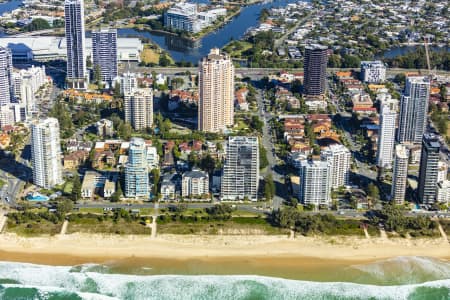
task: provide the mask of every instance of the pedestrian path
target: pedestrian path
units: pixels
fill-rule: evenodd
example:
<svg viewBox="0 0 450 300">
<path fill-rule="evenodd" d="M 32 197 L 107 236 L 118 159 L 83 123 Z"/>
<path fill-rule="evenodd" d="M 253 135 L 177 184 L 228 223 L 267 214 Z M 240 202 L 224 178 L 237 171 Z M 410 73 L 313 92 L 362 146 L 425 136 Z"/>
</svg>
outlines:
<svg viewBox="0 0 450 300">
<path fill-rule="evenodd" d="M 370 235 L 369 234 L 366 226 L 363 227 L 363 228 L 366 239 L 370 239 Z"/>
<path fill-rule="evenodd" d="M 445 242 L 449 243 L 449 241 L 447 235 L 443 229 L 440 223 L 437 220 L 438 228 L 442 237 Z"/>
<path fill-rule="evenodd" d="M 384 228 L 381 228 L 379 229 L 380 233 L 380 237 L 385 240 L 388 240 L 388 237 Z"/>
<path fill-rule="evenodd" d="M 5 227 L 7 223 L 7 219 L 8 219 L 4 212 L 2 210 L 0 213 L 0 233 L 2 233 L 4 228 Z"/>
<path fill-rule="evenodd" d="M 64 235 L 66 234 L 69 223 L 69 221 L 67 220 L 65 220 L 62 226 L 60 233 L 60 235 Z"/>
</svg>

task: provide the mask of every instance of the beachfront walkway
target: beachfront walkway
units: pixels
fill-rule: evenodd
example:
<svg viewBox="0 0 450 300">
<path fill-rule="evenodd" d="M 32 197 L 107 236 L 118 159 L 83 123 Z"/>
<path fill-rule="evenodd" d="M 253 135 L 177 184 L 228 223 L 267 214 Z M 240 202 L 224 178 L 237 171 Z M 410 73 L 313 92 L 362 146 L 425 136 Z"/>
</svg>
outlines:
<svg viewBox="0 0 450 300">
<path fill-rule="evenodd" d="M 8 219 L 5 212 L 4 211 L 0 211 L 0 232 L 1 234 L 4 228 L 7 223 L 7 219 Z"/>
</svg>

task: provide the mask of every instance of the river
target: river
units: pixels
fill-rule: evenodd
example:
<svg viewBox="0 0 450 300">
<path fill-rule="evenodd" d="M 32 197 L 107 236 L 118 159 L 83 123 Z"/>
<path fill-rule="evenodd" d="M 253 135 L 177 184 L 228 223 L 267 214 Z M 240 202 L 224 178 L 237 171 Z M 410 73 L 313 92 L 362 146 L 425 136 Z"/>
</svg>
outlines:
<svg viewBox="0 0 450 300">
<path fill-rule="evenodd" d="M 148 38 L 157 44 L 171 55 L 175 61 L 183 61 L 196 63 L 204 56 L 208 54 L 211 48 L 216 47 L 221 48 L 233 39 L 235 40 L 241 38 L 249 27 L 253 27 L 257 25 L 260 12 L 264 8 L 279 7 L 283 7 L 290 3 L 298 2 L 298 0 L 273 0 L 275 1 L 255 4 L 242 8 L 241 13 L 218 30 L 207 35 L 200 40 L 195 42 L 172 35 L 139 31 L 132 29 L 118 29 L 119 36 L 138 36 Z"/>
<path fill-rule="evenodd" d="M 257 25 L 260 13 L 263 8 L 279 7 L 283 7 L 290 3 L 298 2 L 298 0 L 275 0 L 268 2 L 264 2 L 250 5 L 242 8 L 240 13 L 221 28 L 205 36 L 196 42 L 173 35 L 155 32 L 139 31 L 134 29 L 124 28 L 118 29 L 119 36 L 123 37 L 130 36 L 136 36 L 149 39 L 165 50 L 172 56 L 175 61 L 180 61 L 190 62 L 195 64 L 203 57 L 208 54 L 211 48 L 216 47 L 221 48 L 231 40 L 235 40 L 240 39 L 249 28 Z M 379 58 L 390 58 L 408 53 L 421 46 L 405 46 L 403 47 L 395 47 L 384 52 Z M 14 0 L 0 4 L 0 16 L 5 12 L 14 10 L 22 4 L 22 0 Z M 450 47 L 429 47 L 434 51 L 450 51 Z M 196 3 L 208 3 L 208 0 L 197 0 Z M 0 31 L 0 37 L 6 34 Z"/>
<path fill-rule="evenodd" d="M 397 56 L 404 55 L 414 51 L 419 48 L 424 48 L 424 45 L 413 45 L 411 46 L 406 46 L 396 47 L 385 51 L 380 57 L 383 58 L 393 58 Z M 450 51 L 450 47 L 446 46 L 442 47 L 434 46 L 430 46 L 430 51 L 437 52 L 441 52 L 445 51 L 449 52 Z"/>
<path fill-rule="evenodd" d="M 9 1 L 2 3 L 0 3 L 0 16 L 4 14 L 3 13 L 12 11 L 13 10 L 17 8 L 21 5 L 23 1 L 21 0 L 12 0 L 14 1 Z M 4 32 L 0 31 L 0 37 L 7 35 Z"/>
</svg>

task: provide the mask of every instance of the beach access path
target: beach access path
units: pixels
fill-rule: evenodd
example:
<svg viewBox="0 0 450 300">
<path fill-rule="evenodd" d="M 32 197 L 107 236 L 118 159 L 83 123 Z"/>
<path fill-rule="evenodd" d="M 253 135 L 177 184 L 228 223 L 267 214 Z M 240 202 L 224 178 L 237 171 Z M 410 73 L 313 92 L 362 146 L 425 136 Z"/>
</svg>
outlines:
<svg viewBox="0 0 450 300">
<path fill-rule="evenodd" d="M 3 210 L 1 211 L 0 212 L 0 232 L 1 234 L 3 230 L 7 223 L 7 219 L 8 219 L 5 212 Z"/>
</svg>

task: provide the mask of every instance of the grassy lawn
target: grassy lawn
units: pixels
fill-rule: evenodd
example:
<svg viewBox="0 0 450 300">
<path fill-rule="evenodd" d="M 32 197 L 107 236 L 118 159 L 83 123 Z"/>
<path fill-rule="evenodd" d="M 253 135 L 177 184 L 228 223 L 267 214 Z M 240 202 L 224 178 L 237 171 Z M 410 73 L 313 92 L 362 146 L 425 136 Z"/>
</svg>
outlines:
<svg viewBox="0 0 450 300">
<path fill-rule="evenodd" d="M 242 53 L 246 51 L 252 47 L 252 44 L 248 42 L 244 41 L 232 41 L 223 48 L 224 51 L 230 54 L 231 57 L 236 57 L 238 58 L 242 56 Z"/>
<path fill-rule="evenodd" d="M 26 223 L 16 224 L 12 219 L 8 219 L 6 230 L 8 232 L 16 233 L 17 235 L 24 236 L 48 235 L 59 234 L 62 226 L 62 223 L 55 224 L 46 220 L 42 219 L 35 221 L 30 221 Z"/>
<path fill-rule="evenodd" d="M 0 188 L 1 188 L 7 183 L 5 181 L 0 179 Z"/>
<path fill-rule="evenodd" d="M 69 224 L 67 231 L 68 234 L 77 232 L 94 233 L 117 234 L 151 234 L 151 229 L 145 226 L 143 220 L 136 221 L 131 219 L 129 222 L 124 219 L 118 219 L 116 222 L 110 218 L 102 219 L 91 215 L 71 221 Z"/>
<path fill-rule="evenodd" d="M 103 208 L 80 208 L 79 212 L 82 213 L 86 213 L 99 214 L 103 214 Z"/>
<path fill-rule="evenodd" d="M 255 217 L 262 216 L 265 214 L 263 213 L 258 213 L 252 212 L 241 210 L 236 210 L 232 212 L 232 216 L 233 218 L 240 217 Z"/>
<path fill-rule="evenodd" d="M 441 225 L 444 231 L 447 235 L 448 236 L 450 237 L 450 220 L 439 220 L 439 222 Z"/>
<path fill-rule="evenodd" d="M 64 186 L 63 191 L 64 193 L 69 194 L 72 192 L 73 186 L 73 184 L 70 180 L 68 183 L 67 181 L 65 185 Z"/>
<path fill-rule="evenodd" d="M 157 50 L 147 47 L 142 51 L 141 56 L 141 58 L 142 62 L 147 63 L 145 64 L 152 63 L 158 64 L 159 62 L 160 55 L 157 51 Z"/>
<path fill-rule="evenodd" d="M 142 208 L 140 209 L 139 210 L 141 215 L 152 215 L 154 213 L 154 209 L 152 208 Z"/>
<path fill-rule="evenodd" d="M 200 218 L 196 221 L 186 219 L 174 221 L 165 219 L 165 220 L 158 219 L 158 233 L 175 234 L 208 234 L 212 235 L 217 234 L 267 234 L 272 235 L 287 234 L 287 230 L 274 227 L 269 224 L 264 218 L 246 217 L 235 217 L 230 220 L 224 221 L 212 221 L 200 220 Z"/>
</svg>

